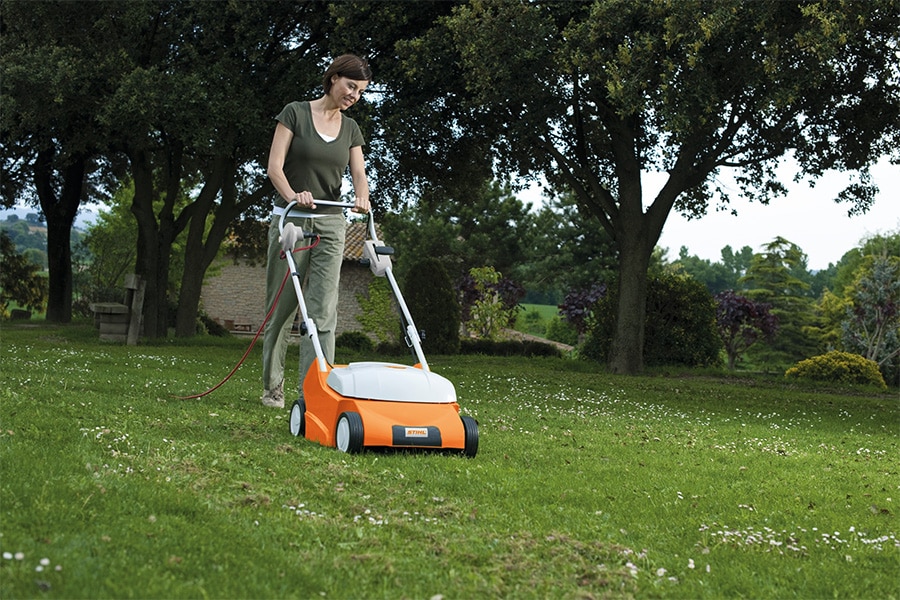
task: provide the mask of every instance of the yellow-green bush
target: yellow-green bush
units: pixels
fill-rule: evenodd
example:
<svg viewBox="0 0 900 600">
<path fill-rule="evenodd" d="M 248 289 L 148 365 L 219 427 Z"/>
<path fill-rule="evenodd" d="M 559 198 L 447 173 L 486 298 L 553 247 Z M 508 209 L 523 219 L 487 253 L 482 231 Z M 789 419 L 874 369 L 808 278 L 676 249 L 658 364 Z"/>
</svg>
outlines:
<svg viewBox="0 0 900 600">
<path fill-rule="evenodd" d="M 886 385 L 882 375 L 876 363 L 859 355 L 840 351 L 832 351 L 822 355 L 816 356 L 799 362 L 785 372 L 785 377 L 790 377 L 838 383 L 855 384 L 872 384 L 886 390 Z"/>
</svg>

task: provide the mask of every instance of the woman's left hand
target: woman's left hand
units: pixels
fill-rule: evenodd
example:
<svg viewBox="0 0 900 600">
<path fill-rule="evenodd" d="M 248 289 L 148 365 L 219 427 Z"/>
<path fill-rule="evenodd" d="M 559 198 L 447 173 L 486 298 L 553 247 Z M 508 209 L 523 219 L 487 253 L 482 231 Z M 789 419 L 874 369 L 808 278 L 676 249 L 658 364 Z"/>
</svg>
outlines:
<svg viewBox="0 0 900 600">
<path fill-rule="evenodd" d="M 355 197 L 355 204 L 351 211 L 357 213 L 363 214 L 367 214 L 371 211 L 371 206 L 368 198 Z"/>
</svg>

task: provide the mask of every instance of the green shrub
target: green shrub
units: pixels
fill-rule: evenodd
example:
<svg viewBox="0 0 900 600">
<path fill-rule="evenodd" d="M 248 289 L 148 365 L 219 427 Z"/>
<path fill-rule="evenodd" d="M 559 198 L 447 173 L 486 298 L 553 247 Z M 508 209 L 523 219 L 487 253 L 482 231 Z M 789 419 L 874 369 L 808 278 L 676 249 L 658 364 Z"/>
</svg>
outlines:
<svg viewBox="0 0 900 600">
<path fill-rule="evenodd" d="M 546 327 L 546 337 L 551 340 L 563 343 L 572 346 L 576 346 L 578 342 L 578 333 L 574 325 L 557 316 L 553 316 L 549 321 Z"/>
<path fill-rule="evenodd" d="M 230 332 L 223 326 L 216 321 L 210 318 L 205 312 L 201 312 L 198 316 L 198 329 L 202 328 L 203 331 L 198 333 L 202 333 L 204 332 L 209 335 L 219 337 L 225 337 L 230 335 Z"/>
<path fill-rule="evenodd" d="M 443 264 L 435 258 L 425 258 L 412 266 L 406 276 L 403 295 L 416 326 L 420 331 L 424 331 L 423 349 L 426 353 L 455 354 L 459 352 L 460 310 L 453 284 Z"/>
<path fill-rule="evenodd" d="M 704 285 L 692 277 L 678 274 L 666 273 L 648 280 L 646 316 L 643 353 L 645 366 L 681 365 L 690 367 L 703 366 L 715 366 L 721 363 L 722 343 L 716 328 L 716 306 L 714 298 Z M 615 327 L 618 299 L 617 285 L 610 285 L 608 293 L 596 303 L 588 319 L 588 335 L 581 350 L 581 356 L 602 362 L 607 360 Z"/>
<path fill-rule="evenodd" d="M 379 342 L 375 348 L 375 353 L 380 356 L 385 357 L 393 357 L 414 356 L 411 348 L 404 343 L 398 342 Z"/>
<path fill-rule="evenodd" d="M 546 327 L 543 322 L 543 318 L 540 312 L 534 308 L 533 308 L 517 315 L 516 323 L 516 327 L 522 331 L 529 334 L 539 336 L 545 336 L 546 332 Z"/>
<path fill-rule="evenodd" d="M 360 352 L 371 352 L 375 347 L 373 342 L 365 333 L 358 331 L 350 331 L 342 333 L 335 338 L 335 347 Z"/>
<path fill-rule="evenodd" d="M 0 317 L 5 318 L 10 316 L 9 307 L 11 303 L 15 303 L 25 310 L 39 312 L 44 310 L 47 300 L 47 280 L 39 274 L 40 266 L 33 264 L 24 256 L 16 252 L 15 245 L 4 230 L 0 235 L 0 252 L 3 267 L 0 271 Z"/>
<path fill-rule="evenodd" d="M 386 278 L 375 277 L 370 282 L 367 289 L 367 295 L 357 294 L 356 298 L 361 310 L 360 314 L 356 315 L 356 319 L 362 326 L 364 330 L 371 333 L 378 341 L 392 343 L 398 341 L 401 337 L 398 315 L 394 308 L 393 294 Z"/>
<path fill-rule="evenodd" d="M 877 364 L 873 361 L 856 354 L 838 351 L 832 351 L 822 355 L 816 356 L 799 362 L 784 373 L 786 378 L 797 378 L 844 384 L 871 384 L 883 389 L 887 387 Z"/>
</svg>

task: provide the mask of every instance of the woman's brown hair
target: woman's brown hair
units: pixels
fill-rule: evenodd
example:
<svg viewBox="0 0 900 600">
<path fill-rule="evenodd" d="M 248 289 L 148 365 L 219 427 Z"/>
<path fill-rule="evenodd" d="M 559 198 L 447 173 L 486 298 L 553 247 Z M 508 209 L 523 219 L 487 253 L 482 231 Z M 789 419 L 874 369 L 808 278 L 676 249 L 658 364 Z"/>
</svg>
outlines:
<svg viewBox="0 0 900 600">
<path fill-rule="evenodd" d="M 352 54 L 346 54 L 338 57 L 334 60 L 325 72 L 323 78 L 323 85 L 325 93 L 329 93 L 332 85 L 332 77 L 336 75 L 359 81 L 370 81 L 372 77 L 372 72 L 368 62 L 364 59 Z"/>
</svg>

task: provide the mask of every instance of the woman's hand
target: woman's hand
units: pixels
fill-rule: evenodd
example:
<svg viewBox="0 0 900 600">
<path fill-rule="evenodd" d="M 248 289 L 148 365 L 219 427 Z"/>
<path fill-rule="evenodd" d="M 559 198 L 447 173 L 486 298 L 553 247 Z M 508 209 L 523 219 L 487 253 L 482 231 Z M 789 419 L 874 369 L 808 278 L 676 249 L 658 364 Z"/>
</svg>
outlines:
<svg viewBox="0 0 900 600">
<path fill-rule="evenodd" d="M 305 208 L 315 209 L 314 199 L 311 193 L 307 191 L 298 192 L 294 194 L 290 201 L 296 201 L 298 206 Z"/>
<path fill-rule="evenodd" d="M 371 211 L 371 206 L 368 198 L 354 197 L 355 206 L 350 210 L 353 212 L 363 214 L 367 214 Z"/>
</svg>

